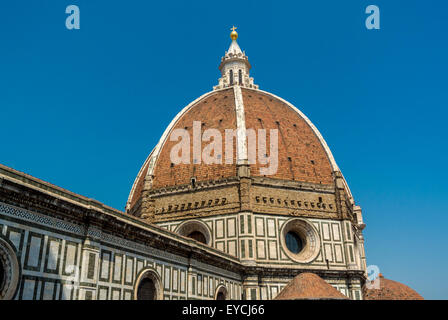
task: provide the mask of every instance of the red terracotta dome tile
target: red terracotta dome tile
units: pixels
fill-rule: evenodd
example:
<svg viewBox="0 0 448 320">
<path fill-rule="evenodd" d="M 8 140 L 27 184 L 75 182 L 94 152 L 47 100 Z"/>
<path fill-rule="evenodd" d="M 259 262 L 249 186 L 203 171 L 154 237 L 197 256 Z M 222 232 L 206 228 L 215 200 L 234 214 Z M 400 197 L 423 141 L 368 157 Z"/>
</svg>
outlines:
<svg viewBox="0 0 448 320">
<path fill-rule="evenodd" d="M 305 272 L 307 273 L 302 273 L 297 276 L 287 284 L 285 288 L 275 297 L 275 300 L 304 300 L 311 299 L 334 300 L 332 299 L 340 300 L 344 300 L 348 299 L 348 298 L 316 274 Z"/>
<path fill-rule="evenodd" d="M 320 141 L 307 122 L 294 110 L 282 101 L 255 90 L 242 89 L 245 113 L 246 127 L 256 130 L 261 129 L 277 129 L 279 133 L 278 136 L 278 168 L 277 173 L 268 177 L 286 180 L 291 180 L 321 184 L 332 184 L 333 182 L 331 165 L 325 150 Z M 251 174 L 255 176 L 260 176 L 260 163 L 251 165 Z"/>
<path fill-rule="evenodd" d="M 241 95 L 244 111 L 244 123 L 246 130 L 254 129 L 258 136 L 258 129 L 267 129 L 267 145 L 269 146 L 270 129 L 278 129 L 278 169 L 268 178 L 329 185 L 333 183 L 333 171 L 338 170 L 333 158 L 325 142 L 309 120 L 296 109 L 285 101 L 264 91 L 241 88 Z M 171 164 L 171 150 L 179 141 L 170 141 L 170 134 L 177 129 L 186 129 L 190 136 L 190 150 L 193 150 L 193 121 L 200 121 L 202 134 L 206 129 L 218 129 L 224 141 L 226 129 L 237 130 L 237 117 L 234 87 L 210 92 L 191 104 L 177 116 L 165 133 L 155 150 L 160 149 L 149 157 L 142 168 L 135 182 L 128 201 L 128 210 L 133 207 L 141 196 L 145 177 L 147 174 L 149 163 L 153 162 L 152 178 L 153 176 L 152 189 L 189 184 L 194 176 L 197 182 L 217 180 L 223 178 L 236 177 L 237 173 L 236 158 L 236 140 L 233 141 L 233 164 L 226 164 L 224 160 L 225 154 L 225 144 L 223 140 L 222 164 L 212 164 L 196 163 L 190 151 L 190 164 Z M 251 176 L 263 176 L 259 168 L 268 166 L 260 163 L 257 157 L 257 164 L 251 164 Z M 269 147 L 266 153 L 270 153 Z M 208 143 L 203 143 L 203 147 Z"/>
<path fill-rule="evenodd" d="M 406 285 L 399 282 L 384 278 L 381 274 L 379 278 L 380 284 L 380 288 L 378 289 L 373 288 L 369 289 L 364 284 L 363 291 L 363 296 L 365 300 L 424 300 L 424 298 L 414 290 Z"/>
</svg>

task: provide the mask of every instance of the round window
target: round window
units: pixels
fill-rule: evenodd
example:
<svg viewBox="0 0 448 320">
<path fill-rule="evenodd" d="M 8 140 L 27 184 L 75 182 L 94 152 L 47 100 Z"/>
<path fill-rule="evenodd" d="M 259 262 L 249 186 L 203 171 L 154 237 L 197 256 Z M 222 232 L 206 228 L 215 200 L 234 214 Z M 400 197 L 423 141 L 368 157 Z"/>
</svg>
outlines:
<svg viewBox="0 0 448 320">
<path fill-rule="evenodd" d="M 18 285 L 21 270 L 13 244 L 8 241 L 10 240 L 3 239 L 0 234 L 0 300 L 9 300 L 14 298 Z"/>
<path fill-rule="evenodd" d="M 286 222 L 282 227 L 280 241 L 286 255 L 294 261 L 301 263 L 308 263 L 314 260 L 318 256 L 320 249 L 320 241 L 318 231 L 313 225 L 313 224 L 303 219 L 293 218 Z"/>
<path fill-rule="evenodd" d="M 215 300 L 227 300 L 227 290 L 225 286 L 221 285 L 220 285 L 216 291 L 215 296 Z"/>
<path fill-rule="evenodd" d="M 299 235 L 296 233 L 292 231 L 290 231 L 286 234 L 285 239 L 286 245 L 289 251 L 290 251 L 295 254 L 297 254 L 302 251 L 303 247 L 303 242 Z"/>
</svg>

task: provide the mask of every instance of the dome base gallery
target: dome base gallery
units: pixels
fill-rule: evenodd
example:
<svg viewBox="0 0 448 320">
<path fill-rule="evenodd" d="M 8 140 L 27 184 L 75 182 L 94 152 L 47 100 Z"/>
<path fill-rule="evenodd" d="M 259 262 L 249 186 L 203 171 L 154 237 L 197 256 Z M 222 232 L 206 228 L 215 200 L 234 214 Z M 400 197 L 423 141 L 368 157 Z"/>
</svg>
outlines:
<svg viewBox="0 0 448 320">
<path fill-rule="evenodd" d="M 260 90 L 250 75 L 251 64 L 237 42 L 238 33 L 232 27 L 231 44 L 218 65 L 221 73 L 217 86 L 183 108 L 168 126 L 157 144 L 144 162 L 132 186 L 124 212 L 114 209 L 97 201 L 74 193 L 0 164 L 0 299 L 138 300 L 183 299 L 223 300 L 236 299 L 258 300 L 277 299 L 414 299 L 421 298 L 413 289 L 380 277 L 377 293 L 366 276 L 367 266 L 364 245 L 362 209 L 355 202 L 347 183 L 322 135 L 310 120 L 291 103 L 269 92 Z"/>
</svg>

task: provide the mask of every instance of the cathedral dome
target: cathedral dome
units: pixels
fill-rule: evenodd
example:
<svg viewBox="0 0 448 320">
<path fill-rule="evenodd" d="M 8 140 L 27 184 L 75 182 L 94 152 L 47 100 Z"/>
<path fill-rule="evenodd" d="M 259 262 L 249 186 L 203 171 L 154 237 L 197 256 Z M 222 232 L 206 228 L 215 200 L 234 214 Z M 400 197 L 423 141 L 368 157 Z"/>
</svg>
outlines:
<svg viewBox="0 0 448 320">
<path fill-rule="evenodd" d="M 152 181 L 151 189 L 163 188 L 190 184 L 193 178 L 196 183 L 235 177 L 237 173 L 238 153 L 235 139 L 233 143 L 233 156 L 230 164 L 226 164 L 223 158 L 222 164 L 211 164 L 199 163 L 190 152 L 190 164 L 173 164 L 170 158 L 172 149 L 179 142 L 170 140 L 170 135 L 177 129 L 186 130 L 193 138 L 194 122 L 199 122 L 201 133 L 208 129 L 218 129 L 224 140 L 226 128 L 236 130 L 241 124 L 246 130 L 271 129 L 278 129 L 278 167 L 275 173 L 270 175 L 262 175 L 260 168 L 266 167 L 258 162 L 250 164 L 250 176 L 266 176 L 270 178 L 310 183 L 330 185 L 334 183 L 332 172 L 339 170 L 325 141 L 315 127 L 306 116 L 288 102 L 270 93 L 255 89 L 243 88 L 238 91 L 242 99 L 244 122 L 238 120 L 238 100 L 235 96 L 235 88 L 225 88 L 209 92 L 187 106 L 177 115 L 168 127 L 157 145 L 146 160 L 135 182 L 129 198 L 128 206 L 132 207 L 141 195 L 145 178 L 149 173 Z M 193 150 L 193 139 L 190 139 L 191 150 Z"/>
<path fill-rule="evenodd" d="M 131 190 L 126 207 L 127 212 L 133 213 L 145 191 L 149 194 L 159 190 L 165 190 L 188 188 L 203 184 L 217 183 L 227 180 L 239 180 L 241 166 L 247 166 L 246 174 L 252 177 L 265 178 L 274 181 L 285 181 L 334 188 L 337 176 L 341 180 L 338 187 L 346 190 L 348 202 L 353 203 L 350 191 L 323 137 L 309 119 L 297 108 L 285 100 L 271 93 L 260 90 L 248 73 L 251 67 L 245 52 L 241 50 L 234 35 L 231 45 L 220 62 L 221 77 L 217 86 L 182 109 L 169 125 L 159 141 L 142 166 Z M 220 148 L 218 152 L 214 148 L 212 161 L 206 161 L 203 157 L 206 148 L 216 141 L 216 134 L 220 136 Z M 186 152 L 178 150 L 179 141 L 187 142 L 189 148 Z M 173 161 L 173 155 L 184 155 L 182 161 Z M 260 152 L 260 141 L 265 145 L 264 152 Z M 214 132 L 213 137 L 206 136 L 206 132 Z M 277 152 L 274 160 L 273 149 Z M 234 135 L 228 134 L 230 130 Z"/>
</svg>

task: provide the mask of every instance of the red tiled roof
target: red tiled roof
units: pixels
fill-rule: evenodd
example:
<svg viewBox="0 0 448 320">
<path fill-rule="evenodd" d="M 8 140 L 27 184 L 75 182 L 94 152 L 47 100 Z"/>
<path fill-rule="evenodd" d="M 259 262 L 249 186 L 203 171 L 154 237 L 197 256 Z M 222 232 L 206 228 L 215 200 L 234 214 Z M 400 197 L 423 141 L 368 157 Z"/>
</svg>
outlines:
<svg viewBox="0 0 448 320">
<path fill-rule="evenodd" d="M 286 180 L 290 180 L 320 184 L 333 184 L 332 168 L 324 148 L 313 130 L 305 120 L 295 111 L 288 105 L 282 101 L 269 96 L 261 92 L 247 89 L 242 89 L 245 113 L 245 121 L 247 129 L 278 129 L 278 168 L 277 173 L 268 177 Z M 251 175 L 256 176 L 260 176 L 259 168 L 264 166 L 258 160 L 256 164 L 251 165 Z"/>
<path fill-rule="evenodd" d="M 195 177 L 197 182 L 202 181 L 215 180 L 223 178 L 236 176 L 235 154 L 231 165 L 224 163 L 220 164 L 195 164 L 192 151 L 190 153 L 190 164 L 183 164 L 171 165 L 171 149 L 179 142 L 168 139 L 163 146 L 155 165 L 153 184 L 153 188 L 157 188 L 185 184 L 189 184 L 192 177 Z M 201 100 L 178 120 L 172 131 L 178 129 L 186 129 L 191 137 L 190 142 L 190 151 L 193 150 L 193 121 L 201 122 L 201 134 L 208 129 L 218 129 L 223 137 L 225 137 L 225 129 L 236 129 L 235 101 L 233 89 L 226 89 L 228 90 L 219 91 Z M 236 144 L 234 141 L 233 150 L 236 150 Z M 203 148 L 207 143 L 203 143 Z"/>
<path fill-rule="evenodd" d="M 299 300 L 314 299 L 331 300 L 335 299 L 340 300 L 340 299 L 344 300 L 348 298 L 316 274 L 305 272 L 307 273 L 302 273 L 297 276 L 287 284 L 285 288 L 275 297 L 275 300 Z"/>
<path fill-rule="evenodd" d="M 385 278 L 380 274 L 379 278 L 380 284 L 380 288 L 378 289 L 373 288 L 369 289 L 364 284 L 363 291 L 363 298 L 366 300 L 424 300 L 424 298 L 414 290 L 407 286 L 399 282 L 391 280 Z"/>
</svg>

